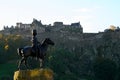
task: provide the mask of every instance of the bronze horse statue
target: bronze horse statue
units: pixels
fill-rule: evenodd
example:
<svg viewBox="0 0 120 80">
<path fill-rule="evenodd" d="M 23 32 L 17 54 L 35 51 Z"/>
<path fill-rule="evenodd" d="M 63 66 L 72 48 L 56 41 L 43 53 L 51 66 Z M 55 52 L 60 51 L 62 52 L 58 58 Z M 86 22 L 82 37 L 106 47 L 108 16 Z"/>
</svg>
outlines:
<svg viewBox="0 0 120 80">
<path fill-rule="evenodd" d="M 45 55 L 46 57 L 46 52 L 48 48 L 48 45 L 54 45 L 54 43 L 51 39 L 50 41 L 50 38 L 46 38 L 42 43 L 43 44 L 38 44 L 39 49 L 38 47 L 39 53 L 39 55 L 35 55 L 37 54 L 32 51 L 32 46 L 26 46 L 22 48 L 18 48 L 17 51 L 18 51 L 18 55 L 19 55 L 23 58 L 19 61 L 18 68 L 19 70 L 20 68 L 20 66 L 24 61 L 25 63 L 26 68 L 28 68 L 27 63 L 28 62 L 26 62 L 28 57 L 37 57 L 39 59 L 40 63 L 40 67 L 42 67 L 44 59 Z"/>
</svg>

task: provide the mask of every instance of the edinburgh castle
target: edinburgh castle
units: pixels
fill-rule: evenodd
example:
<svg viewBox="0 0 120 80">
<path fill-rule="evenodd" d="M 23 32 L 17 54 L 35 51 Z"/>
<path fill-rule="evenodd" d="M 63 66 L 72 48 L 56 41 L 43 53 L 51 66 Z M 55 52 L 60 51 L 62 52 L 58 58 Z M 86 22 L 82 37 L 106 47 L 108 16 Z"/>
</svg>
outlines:
<svg viewBox="0 0 120 80">
<path fill-rule="evenodd" d="M 72 31 L 73 32 L 77 31 L 79 33 L 83 33 L 83 29 L 80 23 L 81 22 L 73 23 L 69 24 L 71 25 L 66 25 L 62 23 L 64 22 L 54 22 L 52 26 L 51 24 L 48 25 L 44 24 L 46 25 L 42 24 L 41 19 L 39 22 L 37 19 L 33 19 L 33 22 L 29 24 L 25 24 L 20 22 L 15 24 L 17 25 L 15 26 L 10 26 L 12 27 L 4 26 L 4 30 L 2 31 L 1 32 L 5 34 L 15 34 L 20 32 L 24 33 L 23 32 L 27 33 L 25 32 L 29 32 L 33 30 L 31 29 L 35 29 L 39 32 L 37 33 L 50 32 L 58 32 L 56 31 L 65 32 Z"/>
</svg>

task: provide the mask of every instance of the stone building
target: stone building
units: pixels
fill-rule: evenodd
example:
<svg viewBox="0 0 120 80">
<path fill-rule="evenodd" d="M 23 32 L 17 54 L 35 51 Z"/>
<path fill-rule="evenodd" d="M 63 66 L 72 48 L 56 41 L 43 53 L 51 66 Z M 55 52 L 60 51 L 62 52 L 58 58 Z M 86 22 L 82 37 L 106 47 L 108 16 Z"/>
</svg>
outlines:
<svg viewBox="0 0 120 80">
<path fill-rule="evenodd" d="M 42 24 L 41 19 L 39 22 L 37 19 L 33 19 L 32 23 L 28 24 L 25 24 L 21 22 L 16 23 L 16 26 L 13 26 L 12 30 L 13 29 L 14 30 L 15 29 L 19 30 L 17 29 L 22 30 L 22 31 L 20 31 L 18 32 L 22 32 L 24 29 L 25 32 L 25 30 L 30 31 L 33 29 L 39 30 L 38 31 L 38 33 L 42 33 L 46 31 L 54 31 L 52 32 L 58 31 L 62 31 L 60 32 L 65 31 L 69 32 L 69 30 L 74 32 L 77 31 L 79 33 L 83 33 L 83 29 L 80 23 L 80 22 L 75 23 L 71 23 L 71 25 L 66 25 L 62 23 L 64 22 L 54 22 L 53 25 L 48 25 L 44 24 L 46 25 Z M 3 29 L 5 30 L 3 31 L 7 31 L 9 34 L 10 29 L 11 31 L 11 26 L 9 29 L 8 27 Z"/>
<path fill-rule="evenodd" d="M 16 28 L 25 29 L 30 29 L 31 25 L 32 24 L 24 24 L 20 22 L 21 23 L 16 23 Z"/>
<path fill-rule="evenodd" d="M 71 26 L 69 27 L 79 29 L 80 33 L 83 33 L 83 29 L 80 23 L 81 22 L 76 22 L 78 23 L 71 23 Z"/>
<path fill-rule="evenodd" d="M 63 26 L 63 22 L 54 22 L 53 26 L 59 26 L 59 27 Z"/>
</svg>

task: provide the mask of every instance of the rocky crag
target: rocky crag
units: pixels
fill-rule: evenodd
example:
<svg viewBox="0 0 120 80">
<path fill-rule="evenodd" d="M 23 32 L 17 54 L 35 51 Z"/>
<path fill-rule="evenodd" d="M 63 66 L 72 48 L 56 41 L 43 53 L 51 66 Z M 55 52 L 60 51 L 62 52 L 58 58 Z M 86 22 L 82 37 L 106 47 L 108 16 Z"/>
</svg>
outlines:
<svg viewBox="0 0 120 80">
<path fill-rule="evenodd" d="M 120 66 L 120 29 L 118 28 L 114 29 L 108 29 L 103 32 L 95 33 L 84 33 L 81 25 L 78 21 L 78 23 L 73 23 L 70 25 L 65 25 L 61 22 L 55 22 L 53 26 L 49 25 L 44 25 L 40 22 L 42 21 L 32 20 L 34 21 L 30 24 L 26 24 L 18 23 L 17 24 L 15 28 L 14 26 L 10 28 L 6 27 L 3 28 L 5 29 L 1 31 L 2 34 L 7 35 L 11 34 L 22 35 L 27 41 L 31 41 L 31 30 L 33 29 L 37 29 L 38 34 L 37 36 L 39 41 L 42 42 L 43 39 L 47 37 L 51 38 L 55 43 L 56 44 L 55 47 L 58 48 L 62 48 L 69 51 L 69 52 L 76 53 L 77 56 L 79 56 L 78 61 L 79 61 L 79 65 L 77 65 L 79 68 L 80 73 L 85 74 L 90 74 L 91 72 L 91 65 L 96 56 L 97 57 L 102 57 L 110 59 L 116 62 L 118 66 L 119 64 Z"/>
<path fill-rule="evenodd" d="M 37 29 L 38 34 L 37 36 L 40 42 L 42 42 L 43 39 L 47 37 L 49 37 L 54 41 L 55 41 L 57 47 L 61 47 L 62 45 L 62 48 L 67 49 L 72 52 L 80 53 L 86 55 L 95 55 L 93 56 L 100 55 L 106 57 L 112 57 L 114 56 L 119 57 L 120 39 L 120 29 L 118 28 L 111 29 L 107 29 L 103 32 L 95 33 L 85 33 L 84 34 L 83 29 L 80 23 L 80 22 L 75 23 L 71 23 L 71 25 L 66 25 L 62 23 L 64 22 L 54 22 L 54 24 L 53 25 L 49 24 L 50 25 L 44 25 L 39 21 L 35 19 L 33 19 L 33 22 L 29 24 L 17 23 L 16 22 L 16 26 L 10 26 L 12 27 L 4 26 L 4 30 L 0 31 L 0 33 L 4 34 L 5 35 L 14 34 L 18 35 L 22 35 L 26 40 L 30 41 L 31 39 L 31 33 L 32 29 Z M 98 54 L 101 53 L 103 54 Z"/>
</svg>

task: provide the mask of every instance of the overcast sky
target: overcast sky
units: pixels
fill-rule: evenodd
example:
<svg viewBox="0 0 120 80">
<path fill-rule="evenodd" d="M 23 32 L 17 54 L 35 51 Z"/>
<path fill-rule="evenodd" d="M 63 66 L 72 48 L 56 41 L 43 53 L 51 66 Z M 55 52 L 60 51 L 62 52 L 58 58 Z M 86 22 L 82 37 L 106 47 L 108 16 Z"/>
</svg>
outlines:
<svg viewBox="0 0 120 80">
<path fill-rule="evenodd" d="M 3 29 L 3 25 L 8 26 L 14 25 L 15 26 L 17 22 L 27 23 L 31 23 L 34 17 L 35 18 L 38 20 L 42 20 L 40 21 L 44 24 L 52 24 L 56 21 L 61 21 L 65 24 L 70 24 L 76 22 L 80 22 L 83 28 L 84 32 L 96 32 L 103 31 L 111 25 L 118 26 L 120 26 L 120 20 L 119 22 L 120 16 L 120 0 L 0 0 L 0 29 Z"/>
</svg>

